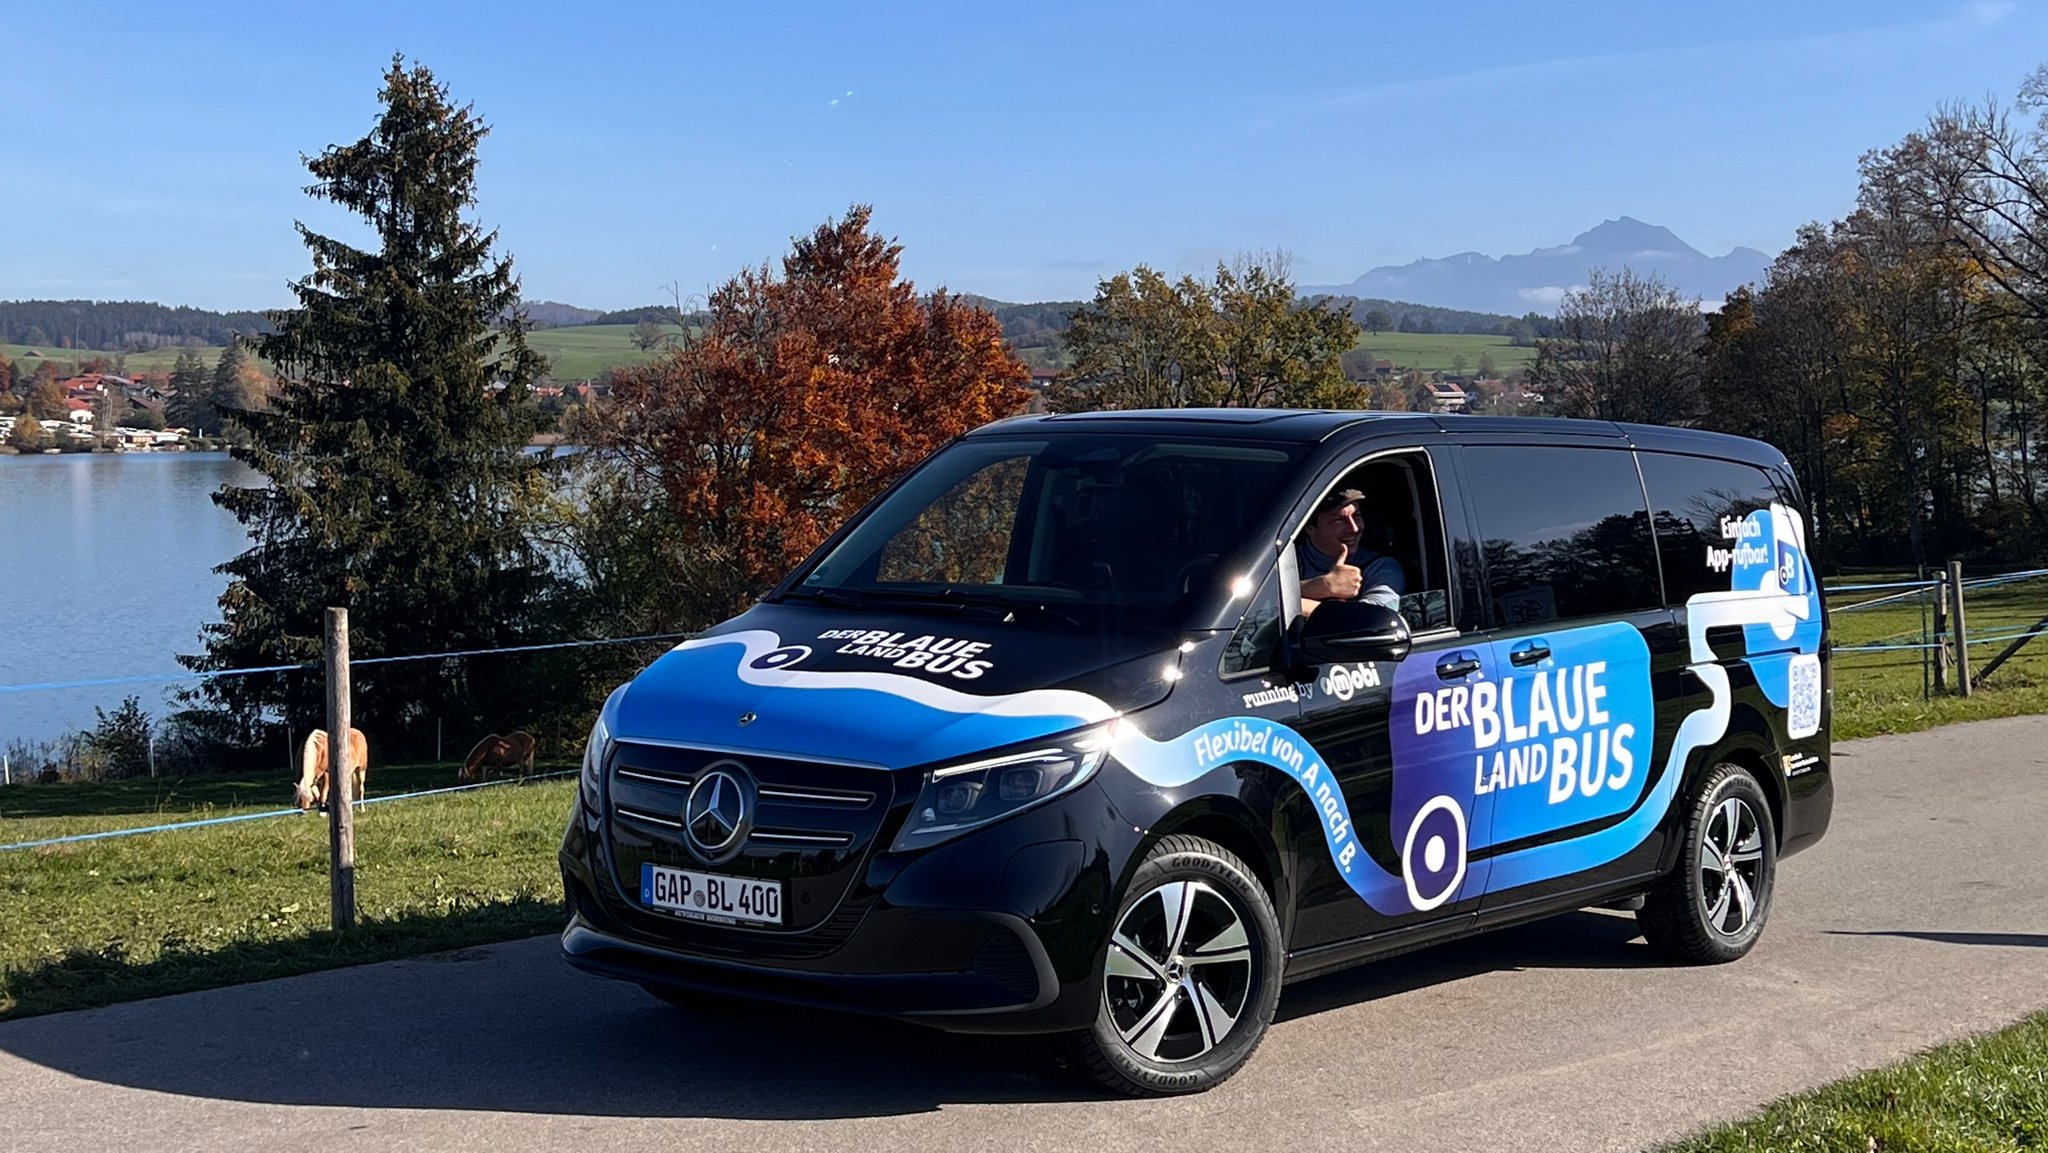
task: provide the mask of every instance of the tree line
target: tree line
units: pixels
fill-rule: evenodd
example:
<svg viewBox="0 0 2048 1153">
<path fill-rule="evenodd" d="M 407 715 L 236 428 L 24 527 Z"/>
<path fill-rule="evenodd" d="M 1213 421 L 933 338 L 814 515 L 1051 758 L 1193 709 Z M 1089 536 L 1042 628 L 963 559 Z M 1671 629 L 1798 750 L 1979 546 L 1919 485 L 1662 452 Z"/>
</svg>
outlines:
<svg viewBox="0 0 2048 1153">
<path fill-rule="evenodd" d="M 1556 320 L 1533 311 L 1518 317 L 1381 299 L 1335 295 L 1317 298 L 1345 308 L 1367 333 L 1374 335 L 1387 332 L 1495 335 L 1508 337 L 1516 346 L 1530 346 L 1537 338 L 1555 335 Z"/>
<path fill-rule="evenodd" d="M 268 331 L 269 319 L 259 312 L 220 312 L 143 302 L 29 300 L 0 302 L 0 342 L 45 348 L 141 351 L 183 344 L 221 346 L 232 343 L 238 334 L 246 336 Z"/>
</svg>

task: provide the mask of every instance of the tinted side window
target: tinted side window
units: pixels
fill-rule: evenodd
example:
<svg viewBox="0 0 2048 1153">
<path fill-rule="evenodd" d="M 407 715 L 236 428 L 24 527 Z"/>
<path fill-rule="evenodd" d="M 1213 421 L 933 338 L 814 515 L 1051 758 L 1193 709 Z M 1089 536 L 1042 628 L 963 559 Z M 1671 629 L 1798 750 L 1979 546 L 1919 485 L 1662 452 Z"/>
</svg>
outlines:
<svg viewBox="0 0 2048 1153">
<path fill-rule="evenodd" d="M 1690 596 L 1707 591 L 1728 591 L 1731 579 L 1725 564 L 1717 573 L 1710 555 L 1733 544 L 1724 531 L 1724 517 L 1738 520 L 1778 499 L 1774 484 L 1762 469 L 1739 462 L 1645 451 L 1638 455 L 1655 519 L 1657 541 L 1662 554 L 1667 594 L 1671 604 L 1683 604 Z"/>
<path fill-rule="evenodd" d="M 1278 646 L 1282 623 L 1282 604 L 1278 590 L 1278 571 L 1268 576 L 1255 597 L 1244 618 L 1227 643 L 1220 670 L 1222 676 L 1229 677 L 1268 670 Z"/>
<path fill-rule="evenodd" d="M 1629 451 L 1565 447 L 1473 446 L 1462 453 L 1482 542 L 1489 597 L 1498 623 L 1507 626 L 1626 612 L 1662 606 L 1656 552 L 1635 464 Z"/>
</svg>

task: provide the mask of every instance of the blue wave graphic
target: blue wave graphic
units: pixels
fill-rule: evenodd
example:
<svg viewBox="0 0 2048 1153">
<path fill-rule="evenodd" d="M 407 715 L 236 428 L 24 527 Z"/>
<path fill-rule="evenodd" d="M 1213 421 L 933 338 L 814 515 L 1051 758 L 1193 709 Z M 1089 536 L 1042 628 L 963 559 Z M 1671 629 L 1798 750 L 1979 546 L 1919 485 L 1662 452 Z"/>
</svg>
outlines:
<svg viewBox="0 0 2048 1153">
<path fill-rule="evenodd" d="M 618 705 L 616 737 L 754 750 L 771 755 L 865 762 L 892 769 L 947 760 L 1078 729 L 1110 718 L 1115 712 L 1099 699 L 1077 692 L 1042 690 L 1002 696 L 976 696 L 911 676 L 874 672 L 815 672 L 770 656 L 786 651 L 776 634 L 754 631 L 704 638 L 672 649 L 628 686 Z M 747 713 L 754 716 L 744 727 L 738 720 Z"/>
<path fill-rule="evenodd" d="M 1254 762 L 1279 770 L 1304 791 L 1321 814 L 1324 837 L 1332 859 L 1350 888 L 1373 909 L 1389 916 L 1414 912 L 1404 879 L 1383 869 L 1360 847 L 1342 791 L 1319 753 L 1296 729 L 1271 719 L 1240 716 L 1215 720 L 1165 741 L 1154 741 L 1127 720 L 1121 727 L 1112 750 L 1115 759 L 1138 778 L 1161 788 L 1178 788 L 1227 765 Z"/>
</svg>

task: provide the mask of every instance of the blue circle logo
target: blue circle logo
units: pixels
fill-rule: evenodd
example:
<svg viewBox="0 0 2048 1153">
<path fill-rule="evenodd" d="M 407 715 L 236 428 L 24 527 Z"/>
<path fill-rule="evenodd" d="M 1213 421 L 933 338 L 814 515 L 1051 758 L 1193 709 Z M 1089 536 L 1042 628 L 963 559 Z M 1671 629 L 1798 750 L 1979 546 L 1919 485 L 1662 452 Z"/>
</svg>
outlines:
<svg viewBox="0 0 2048 1153">
<path fill-rule="evenodd" d="M 1435 909 L 1451 899 L 1463 882 L 1467 861 L 1467 830 L 1465 816 L 1457 801 L 1450 796 L 1441 795 L 1424 804 L 1410 824 L 1403 847 L 1404 877 L 1411 906 L 1420 911 Z"/>
<path fill-rule="evenodd" d="M 776 649 L 758 657 L 749 662 L 749 667 L 758 670 L 772 670 L 784 668 L 796 664 L 811 655 L 812 651 L 808 646 L 793 645 Z"/>
</svg>

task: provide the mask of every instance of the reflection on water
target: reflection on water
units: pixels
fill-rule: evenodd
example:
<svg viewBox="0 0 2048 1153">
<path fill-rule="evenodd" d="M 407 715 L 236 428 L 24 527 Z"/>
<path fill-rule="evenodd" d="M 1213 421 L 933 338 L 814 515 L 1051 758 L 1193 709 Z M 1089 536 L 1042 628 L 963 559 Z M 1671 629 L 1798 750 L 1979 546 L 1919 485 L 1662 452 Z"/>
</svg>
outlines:
<svg viewBox="0 0 2048 1153">
<path fill-rule="evenodd" d="M 7 611 L 0 612 L 0 685 L 181 671 L 174 656 L 198 651 L 200 626 L 214 619 L 226 578 L 211 570 L 246 548 L 246 539 L 236 521 L 208 498 L 222 483 L 257 484 L 259 475 L 219 453 L 142 453 L 0 457 L 0 583 Z M 95 705 L 111 711 L 127 693 L 137 695 L 152 716 L 162 716 L 165 688 L 155 685 L 0 694 L 0 747 L 17 738 L 46 739 L 72 729 L 91 727 Z"/>
</svg>

